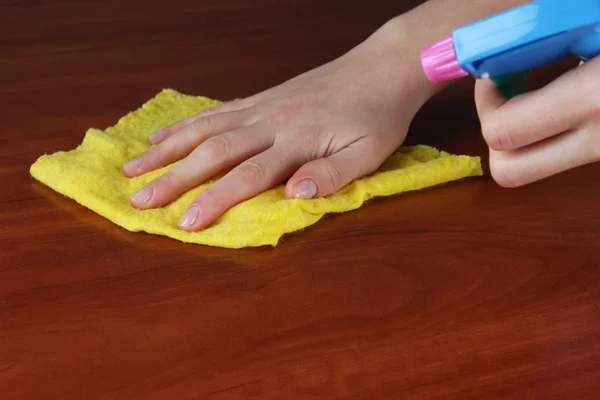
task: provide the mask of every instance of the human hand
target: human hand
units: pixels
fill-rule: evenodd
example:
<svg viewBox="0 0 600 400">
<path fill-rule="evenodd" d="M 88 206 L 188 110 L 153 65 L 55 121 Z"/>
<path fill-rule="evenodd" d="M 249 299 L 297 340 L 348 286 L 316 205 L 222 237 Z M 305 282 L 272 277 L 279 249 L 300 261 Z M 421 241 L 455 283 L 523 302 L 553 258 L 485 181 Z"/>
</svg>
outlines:
<svg viewBox="0 0 600 400">
<path fill-rule="evenodd" d="M 476 82 L 475 99 L 484 137 L 489 147 L 491 173 L 497 183 L 504 187 L 517 187 L 593 162 L 600 161 L 600 58 L 589 61 L 568 72 L 541 89 L 508 99 L 488 80 L 480 80 Z"/>
<path fill-rule="evenodd" d="M 410 69 L 419 66 L 400 51 L 396 40 L 392 49 L 384 35 L 377 35 L 338 59 L 256 95 L 221 105 L 178 122 L 151 135 L 148 142 L 156 146 L 124 165 L 123 172 L 127 177 L 135 177 L 181 160 L 176 166 L 131 196 L 132 206 L 143 210 L 165 206 L 196 186 L 222 172 L 231 171 L 199 194 L 178 222 L 181 229 L 195 231 L 206 228 L 231 207 L 287 180 L 285 193 L 288 198 L 311 198 L 329 195 L 354 180 L 375 171 L 404 140 L 411 120 L 430 95 L 424 87 L 425 79 L 420 70 Z"/>
</svg>

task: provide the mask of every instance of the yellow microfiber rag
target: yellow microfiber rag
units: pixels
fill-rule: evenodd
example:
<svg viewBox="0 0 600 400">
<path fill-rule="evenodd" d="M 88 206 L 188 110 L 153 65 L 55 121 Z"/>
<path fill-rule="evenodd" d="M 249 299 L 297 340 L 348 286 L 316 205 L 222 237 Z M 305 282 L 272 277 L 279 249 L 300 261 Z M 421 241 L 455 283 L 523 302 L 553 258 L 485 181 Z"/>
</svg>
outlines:
<svg viewBox="0 0 600 400">
<path fill-rule="evenodd" d="M 401 147 L 374 174 L 355 181 L 331 196 L 309 200 L 285 198 L 283 185 L 263 193 L 232 208 L 210 227 L 200 232 L 186 232 L 177 228 L 177 222 L 190 202 L 212 182 L 206 182 L 163 208 L 140 211 L 130 205 L 129 196 L 173 166 L 174 164 L 132 179 L 126 178 L 122 173 L 122 164 L 150 148 L 146 137 L 165 126 L 220 103 L 209 98 L 185 95 L 167 88 L 135 111 L 120 119 L 116 125 L 105 130 L 89 129 L 81 145 L 71 151 L 41 156 L 31 167 L 31 176 L 62 194 L 69 197 L 127 230 L 163 235 L 185 242 L 228 248 L 238 248 L 268 245 L 275 246 L 284 234 L 302 229 L 315 223 L 327 213 L 345 212 L 359 208 L 365 201 L 378 196 L 387 196 L 420 189 L 483 173 L 479 157 L 452 155 L 427 146 Z"/>
</svg>

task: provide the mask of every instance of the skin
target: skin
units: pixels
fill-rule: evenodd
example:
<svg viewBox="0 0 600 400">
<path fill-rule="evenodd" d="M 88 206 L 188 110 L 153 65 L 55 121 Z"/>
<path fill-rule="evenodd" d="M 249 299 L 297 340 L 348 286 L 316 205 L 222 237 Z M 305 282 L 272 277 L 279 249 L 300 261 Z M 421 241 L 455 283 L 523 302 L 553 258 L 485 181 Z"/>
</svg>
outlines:
<svg viewBox="0 0 600 400">
<path fill-rule="evenodd" d="M 131 196 L 131 206 L 142 210 L 163 207 L 198 185 L 221 172 L 231 171 L 204 191 L 191 203 L 179 222 L 179 228 L 188 231 L 204 230 L 231 207 L 281 183 L 285 183 L 287 198 L 313 198 L 329 195 L 354 180 L 375 171 L 403 142 L 413 117 L 429 99 L 449 84 L 432 84 L 426 79 L 420 64 L 420 51 L 447 35 L 454 28 L 525 2 L 512 0 L 432 0 L 388 22 L 363 42 L 339 58 L 279 85 L 247 98 L 225 104 L 178 122 L 149 136 L 148 140 L 154 147 L 122 166 L 125 177 L 135 177 L 177 161 L 176 166 Z M 490 120 L 495 121 L 501 107 L 499 96 L 483 83 L 478 86 L 480 104 Z M 506 137 L 495 132 L 485 137 Z"/>
<path fill-rule="evenodd" d="M 483 135 L 490 150 L 490 170 L 496 182 L 504 187 L 516 187 L 528 184 L 583 165 L 600 161 L 600 99 L 598 95 L 600 88 L 600 59 L 594 59 L 561 76 L 541 89 L 508 99 L 488 80 L 477 81 L 475 89 L 475 98 Z"/>
</svg>

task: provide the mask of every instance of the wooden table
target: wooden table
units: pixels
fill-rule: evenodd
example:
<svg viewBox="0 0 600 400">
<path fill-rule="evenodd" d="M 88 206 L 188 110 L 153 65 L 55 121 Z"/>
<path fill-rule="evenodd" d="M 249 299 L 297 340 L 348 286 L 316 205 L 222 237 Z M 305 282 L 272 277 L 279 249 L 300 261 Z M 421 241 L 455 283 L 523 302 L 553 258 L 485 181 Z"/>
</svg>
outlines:
<svg viewBox="0 0 600 400">
<path fill-rule="evenodd" d="M 39 155 L 77 147 L 88 127 L 107 127 L 166 87 L 222 99 L 253 94 L 331 59 L 350 48 L 391 17 L 405 11 L 416 2 L 375 0 L 366 4 L 331 0 L 120 1 L 9 0 L 0 3 L 0 185 L 0 399 L 451 399 L 596 399 L 600 388 L 599 165 L 589 166 L 515 190 L 500 189 L 489 177 L 471 179 L 410 194 L 372 201 L 356 212 L 327 217 L 309 229 L 286 237 L 279 247 L 235 251 L 183 244 L 167 238 L 128 232 L 39 184 L 28 175 L 29 166 Z M 422 110 L 412 127 L 408 143 L 427 143 L 451 151 L 486 156 L 468 87 L 460 87 L 458 103 L 442 95 Z"/>
</svg>

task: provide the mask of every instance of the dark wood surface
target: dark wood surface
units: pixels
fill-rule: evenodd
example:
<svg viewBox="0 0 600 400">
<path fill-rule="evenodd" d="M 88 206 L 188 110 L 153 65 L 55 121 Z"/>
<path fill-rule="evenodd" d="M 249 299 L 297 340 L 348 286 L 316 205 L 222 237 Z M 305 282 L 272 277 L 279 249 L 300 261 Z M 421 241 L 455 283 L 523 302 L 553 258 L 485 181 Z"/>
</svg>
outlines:
<svg viewBox="0 0 600 400">
<path fill-rule="evenodd" d="M 131 1 L 3 0 L 0 7 L 0 398 L 5 399 L 488 399 L 596 399 L 600 390 L 600 271 L 598 257 L 600 234 L 600 166 L 588 166 L 518 189 L 501 189 L 487 176 L 396 197 L 372 201 L 356 212 L 327 217 L 309 229 L 286 237 L 279 247 L 235 251 L 187 245 L 165 238 L 127 232 L 32 180 L 27 169 L 39 155 L 76 147 L 89 127 L 105 128 L 165 87 L 221 99 L 250 95 L 338 56 L 392 17 L 418 2 L 373 0 L 367 3 L 311 0 Z M 437 98 L 420 113 L 410 131 L 409 142 L 431 144 L 447 150 L 486 156 L 467 84 Z"/>
</svg>

